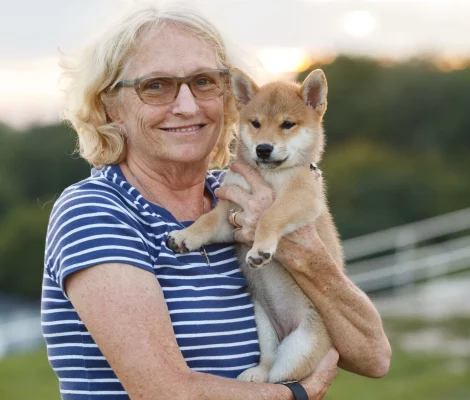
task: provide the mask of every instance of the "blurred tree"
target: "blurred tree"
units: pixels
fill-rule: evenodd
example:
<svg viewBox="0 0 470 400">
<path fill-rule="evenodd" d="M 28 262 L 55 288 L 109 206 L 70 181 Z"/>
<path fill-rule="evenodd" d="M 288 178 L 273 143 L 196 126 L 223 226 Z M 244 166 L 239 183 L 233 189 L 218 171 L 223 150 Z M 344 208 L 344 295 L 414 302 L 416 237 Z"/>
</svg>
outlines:
<svg viewBox="0 0 470 400">
<path fill-rule="evenodd" d="M 311 66 L 323 68 L 329 83 L 328 108 L 325 123 L 328 146 L 321 167 L 325 172 L 331 209 L 343 238 L 359 235 L 448 212 L 470 206 L 470 114 L 467 110 L 470 103 L 470 68 L 457 71 L 441 72 L 430 60 L 422 58 L 395 64 L 385 64 L 375 60 L 340 56 L 332 64 Z M 48 216 L 53 203 L 65 187 L 90 175 L 90 167 L 74 153 L 76 134 L 69 128 L 62 125 L 31 128 L 19 133 L 0 123 L 0 290 L 38 299 L 43 267 L 44 242 Z M 302 81 L 311 68 L 298 76 Z"/>
<path fill-rule="evenodd" d="M 15 294 L 31 299 L 39 299 L 40 295 L 43 271 L 44 244 L 47 225 L 51 207 L 40 207 L 36 205 L 20 207 L 10 211 L 8 215 L 2 222 L 0 226 L 0 292 Z"/>
<path fill-rule="evenodd" d="M 314 65 L 299 75 L 297 80 L 302 81 L 312 69 L 320 67 L 324 70 L 328 80 L 328 109 L 325 121 L 325 126 L 329 142 L 333 145 L 356 137 L 376 141 L 400 149 L 412 149 L 419 152 L 430 150 L 445 153 L 450 157 L 456 151 L 461 158 L 470 148 L 470 114 L 467 109 L 470 102 L 470 91 L 465 88 L 470 87 L 470 68 L 442 73 L 429 59 L 416 59 L 401 63 L 382 67 L 379 62 L 365 58 L 352 58 L 340 56 L 333 63 L 326 65 Z"/>
<path fill-rule="evenodd" d="M 42 203 L 53 200 L 61 193 L 63 189 L 72 183 L 89 176 L 90 168 L 84 161 L 73 155 L 76 135 L 71 129 L 61 125 L 30 128 L 27 132 L 20 132 L 13 134 L 0 135 L 0 182 L 5 190 L 0 196 L 0 217 L 6 213 L 7 208 L 18 205 L 23 202 L 35 202 Z"/>
<path fill-rule="evenodd" d="M 459 71 L 442 72 L 428 59 L 414 59 L 406 62 L 382 66 L 377 60 L 340 56 L 333 63 L 326 65 L 315 65 L 298 75 L 301 82 L 312 69 L 321 67 L 327 76 L 329 89 L 328 98 L 328 109 L 325 119 L 325 128 L 328 146 L 322 166 L 325 170 L 328 183 L 331 208 L 343 237 L 350 237 L 394 226 L 470 206 L 470 158 L 467 154 L 470 150 L 470 114 L 467 110 L 470 103 L 470 91 L 466 90 L 470 85 L 470 68 Z"/>
<path fill-rule="evenodd" d="M 0 208 L 0 292 L 16 293 L 28 298 L 39 299 L 43 268 L 44 246 L 48 218 L 54 201 L 67 186 L 90 175 L 90 168 L 84 161 L 72 155 L 75 147 L 75 135 L 72 130 L 62 125 L 57 126 L 35 127 L 25 132 L 16 132 L 0 125 Z"/>
<path fill-rule="evenodd" d="M 322 163 L 328 189 L 328 195 L 331 209 L 343 238 L 347 238 L 395 226 L 470 206 L 470 186 L 464 184 L 462 174 L 457 170 L 447 168 L 445 159 L 439 154 L 426 154 L 422 155 L 399 151 L 365 140 L 352 140 L 348 143 L 329 148 Z"/>
</svg>

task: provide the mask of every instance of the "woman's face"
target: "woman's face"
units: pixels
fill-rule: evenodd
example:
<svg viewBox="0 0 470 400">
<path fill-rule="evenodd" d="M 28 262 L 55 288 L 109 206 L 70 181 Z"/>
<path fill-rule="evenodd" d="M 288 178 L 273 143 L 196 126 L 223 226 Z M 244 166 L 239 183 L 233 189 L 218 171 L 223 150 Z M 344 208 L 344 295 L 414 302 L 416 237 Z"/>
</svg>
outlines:
<svg viewBox="0 0 470 400">
<path fill-rule="evenodd" d="M 121 88 L 122 102 L 117 111 L 116 121 L 123 125 L 127 134 L 127 154 L 131 157 L 137 157 L 151 162 L 155 160 L 177 163 L 189 163 L 207 160 L 208 156 L 217 143 L 223 126 L 224 104 L 223 96 L 216 98 L 203 100 L 194 98 L 188 87 L 185 83 L 180 88 L 179 94 L 174 101 L 161 105 L 149 105 L 142 102 L 132 87 Z M 168 26 L 156 34 L 144 39 L 124 79 L 133 79 L 145 76 L 176 76 L 181 77 L 205 70 L 220 68 L 215 52 L 210 49 L 208 45 L 194 36 L 186 33 L 180 27 Z"/>
</svg>

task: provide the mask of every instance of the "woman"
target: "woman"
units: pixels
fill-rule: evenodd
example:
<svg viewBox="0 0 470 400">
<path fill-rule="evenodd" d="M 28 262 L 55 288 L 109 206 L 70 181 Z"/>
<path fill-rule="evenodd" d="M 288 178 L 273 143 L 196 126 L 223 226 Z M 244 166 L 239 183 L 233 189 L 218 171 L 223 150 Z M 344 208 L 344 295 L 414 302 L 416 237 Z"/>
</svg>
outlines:
<svg viewBox="0 0 470 400">
<path fill-rule="evenodd" d="M 221 244 L 204 246 L 199 252 L 176 255 L 165 246 L 167 232 L 186 226 L 213 207 L 223 175 L 221 171 L 207 172 L 209 166 L 223 166 L 228 162 L 232 128 L 236 115 L 228 81 L 230 62 L 219 34 L 201 17 L 188 10 L 159 10 L 150 8 L 131 13 L 85 51 L 78 63 L 69 70 L 71 79 L 66 117 L 78 132 L 81 155 L 95 167 L 91 177 L 66 189 L 56 203 L 52 212 L 47 236 L 42 311 L 43 329 L 51 365 L 59 378 L 62 398 L 67 399 L 167 399 L 293 399 L 293 392 L 284 385 L 246 383 L 230 379 L 258 363 L 259 353 L 253 307 L 231 246 Z M 339 355 L 333 350 L 324 359 L 317 373 L 301 382 L 311 399 L 321 399 L 336 373 L 336 365 L 360 374 L 377 377 L 385 375 L 389 365 L 390 349 L 377 312 L 366 296 L 353 285 L 333 262 L 312 227 L 307 227 L 283 239 L 277 257 L 290 271 L 323 316 Z M 234 187 L 223 187 L 217 195 L 240 204 L 244 210 L 236 219 L 245 228 L 236 232 L 235 240 L 249 243 L 252 237 L 253 222 L 273 201 L 273 193 L 256 172 L 244 165 L 234 164 L 232 168 L 243 175 L 253 187 L 253 195 Z"/>
</svg>

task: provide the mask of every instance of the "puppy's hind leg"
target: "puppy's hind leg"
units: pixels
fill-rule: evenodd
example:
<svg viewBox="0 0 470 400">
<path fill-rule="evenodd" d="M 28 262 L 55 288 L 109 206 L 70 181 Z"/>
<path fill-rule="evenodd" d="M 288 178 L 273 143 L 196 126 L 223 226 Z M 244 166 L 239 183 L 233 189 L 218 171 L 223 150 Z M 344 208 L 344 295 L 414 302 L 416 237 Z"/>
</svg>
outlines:
<svg viewBox="0 0 470 400">
<path fill-rule="evenodd" d="M 331 347 L 331 343 L 325 327 L 321 320 L 302 322 L 300 326 L 288 335 L 281 343 L 278 349 L 276 357 L 269 375 L 269 382 L 272 383 L 291 380 L 300 380 L 312 374 L 315 370 L 321 360 Z"/>
<path fill-rule="evenodd" d="M 268 382 L 268 378 L 270 369 L 275 356 L 276 349 L 279 343 L 277 334 L 270 320 L 263 307 L 256 301 L 254 301 L 256 323 L 258 332 L 260 351 L 260 362 L 258 366 L 247 369 L 236 378 L 243 381 L 258 382 Z"/>
</svg>

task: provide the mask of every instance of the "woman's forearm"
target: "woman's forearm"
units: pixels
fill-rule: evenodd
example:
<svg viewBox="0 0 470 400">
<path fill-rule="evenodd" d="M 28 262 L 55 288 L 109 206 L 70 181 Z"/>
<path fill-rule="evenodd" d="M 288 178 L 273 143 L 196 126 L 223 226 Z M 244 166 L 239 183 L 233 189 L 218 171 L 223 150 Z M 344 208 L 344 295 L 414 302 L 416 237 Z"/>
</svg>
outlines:
<svg viewBox="0 0 470 400">
<path fill-rule="evenodd" d="M 335 263 L 317 234 L 303 236 L 293 235 L 282 238 L 276 257 L 291 273 L 303 291 L 310 299 L 322 316 L 334 344 L 340 355 L 339 366 L 349 371 L 362 375 L 372 377 L 383 377 L 387 372 L 390 364 L 391 350 L 389 342 L 384 332 L 380 316 L 372 303 L 365 293 L 356 287 Z M 313 235 L 315 243 L 312 247 L 311 240 Z"/>
<path fill-rule="evenodd" d="M 262 383 L 250 383 L 219 377 L 214 375 L 195 372 L 190 372 L 188 376 L 187 387 L 185 391 L 188 395 L 187 399 L 195 400 L 218 399 L 237 400 L 235 399 L 252 400 L 289 400 L 293 399 L 292 392 L 286 387 L 282 385 L 277 385 Z"/>
<path fill-rule="evenodd" d="M 292 392 L 286 386 L 261 383 L 248 383 L 196 372 L 190 372 L 186 387 L 190 394 L 187 398 L 192 400 L 197 399 L 205 400 L 212 399 L 236 400 L 240 399 L 247 400 L 264 399 L 262 400 L 275 399 L 294 399 Z M 306 391 L 310 400 L 321 400 L 335 377 L 337 372 L 338 352 L 332 348 L 325 356 L 318 365 L 315 373 L 301 381 L 302 385 Z"/>
</svg>

